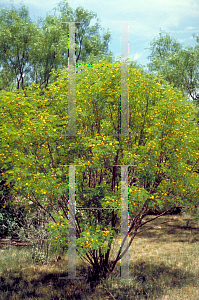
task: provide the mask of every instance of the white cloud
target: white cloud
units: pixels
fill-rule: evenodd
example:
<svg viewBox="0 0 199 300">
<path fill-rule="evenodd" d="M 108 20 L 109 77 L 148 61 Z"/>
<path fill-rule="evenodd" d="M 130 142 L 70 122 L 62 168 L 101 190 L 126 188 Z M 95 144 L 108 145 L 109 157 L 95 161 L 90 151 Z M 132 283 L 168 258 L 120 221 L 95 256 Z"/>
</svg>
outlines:
<svg viewBox="0 0 199 300">
<path fill-rule="evenodd" d="M 188 30 L 192 30 L 196 28 L 194 27 L 189 26 L 191 27 L 186 27 L 185 30 L 187 29 Z"/>
<path fill-rule="evenodd" d="M 141 57 L 143 55 L 140 53 L 136 53 L 133 58 L 134 61 Z"/>
</svg>

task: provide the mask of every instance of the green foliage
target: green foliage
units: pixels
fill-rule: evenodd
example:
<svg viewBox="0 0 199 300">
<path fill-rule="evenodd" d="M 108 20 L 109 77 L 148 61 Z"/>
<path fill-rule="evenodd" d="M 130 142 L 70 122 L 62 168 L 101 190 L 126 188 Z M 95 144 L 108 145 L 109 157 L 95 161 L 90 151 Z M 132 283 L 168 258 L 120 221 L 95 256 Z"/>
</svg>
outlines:
<svg viewBox="0 0 199 300">
<path fill-rule="evenodd" d="M 150 44 L 150 48 L 151 53 L 149 57 L 150 61 L 148 67 L 150 71 L 154 71 L 159 74 L 163 75 L 166 81 L 183 92 L 193 100 L 197 100 L 197 94 L 199 75 L 198 71 L 199 61 L 199 46 L 195 44 L 195 47 L 189 47 L 183 48 L 182 45 L 168 34 L 164 32 L 160 32 L 159 37 L 155 38 Z"/>
<path fill-rule="evenodd" d="M 12 235 L 15 230 L 16 232 L 17 227 L 15 213 L 14 209 L 10 206 L 2 206 L 0 209 L 0 235 L 1 239 L 3 237 L 10 236 Z"/>
<path fill-rule="evenodd" d="M 199 159 L 198 147 L 199 143 L 197 124 L 192 117 L 195 112 L 194 106 L 186 101 L 181 92 L 174 89 L 164 80 L 131 65 L 129 69 L 129 136 L 120 136 L 121 114 L 120 110 L 121 100 L 121 63 L 117 62 L 110 64 L 108 60 L 104 59 L 92 66 L 80 66 L 81 73 L 76 76 L 76 129 L 77 135 L 69 138 L 67 134 L 68 118 L 68 69 L 62 69 L 59 73 L 53 71 L 53 82 L 44 90 L 35 85 L 28 87 L 25 92 L 1 92 L 0 112 L 1 120 L 1 136 L 2 140 L 0 157 L 1 163 L 13 166 L 5 171 L 8 182 L 14 185 L 13 194 L 23 196 L 24 204 L 28 206 L 40 207 L 50 215 L 49 226 L 52 241 L 56 247 L 67 247 L 69 178 L 69 165 L 78 165 L 75 172 L 76 178 L 76 205 L 77 209 L 75 221 L 77 228 L 76 234 L 77 254 L 85 259 L 89 257 L 89 262 L 95 270 L 109 272 L 113 271 L 115 264 L 120 258 L 120 248 L 115 261 L 111 261 L 109 256 L 112 243 L 120 225 L 121 209 L 121 183 L 120 168 L 114 165 L 129 165 L 128 175 L 129 189 L 129 216 L 130 226 L 129 233 L 136 234 L 144 218 L 152 208 L 165 212 L 176 206 L 181 206 L 188 209 L 197 206 L 199 192 L 197 166 Z"/>
<path fill-rule="evenodd" d="M 11 194 L 11 189 L 10 185 L 6 182 L 3 169 L 1 170 L 0 171 L 0 237 L 4 237 L 13 235 L 17 227 L 17 218 L 16 213 L 14 208 L 11 204 L 10 202 Z"/>
<path fill-rule="evenodd" d="M 8 79 L 12 79 L 10 82 L 12 86 L 13 80 L 17 81 L 17 88 L 21 87 L 23 88 L 25 87 L 24 74 L 30 72 L 30 58 L 33 54 L 36 49 L 34 49 L 34 45 L 35 41 L 38 37 L 37 32 L 39 27 L 31 21 L 27 10 L 23 5 L 18 11 L 12 6 L 11 10 L 5 9 L 1 9 L 0 16 L 0 65 L 2 68 L 1 72 L 2 78 L 1 82 L 2 84 L 1 89 L 4 89 Z M 7 78 L 8 73 L 9 77 Z"/>
<path fill-rule="evenodd" d="M 67 218 L 64 218 L 61 211 L 59 211 L 59 214 L 53 214 L 53 218 L 54 217 L 56 222 L 51 221 L 47 224 L 46 228 L 47 227 L 50 234 L 50 240 L 48 240 L 52 243 L 53 247 L 54 250 L 62 248 L 68 249 L 67 241 L 68 243 L 68 235 L 69 223 Z"/>
<path fill-rule="evenodd" d="M 76 31 L 76 63 L 82 62 L 89 63 L 94 57 L 98 62 L 102 55 L 107 55 L 112 62 L 112 53 L 108 51 L 108 43 L 110 39 L 110 32 L 105 32 L 101 37 L 99 31 L 101 27 L 98 20 L 96 25 L 90 26 L 90 22 L 96 15 L 79 7 L 73 12 L 66 1 L 62 1 L 55 10 L 56 15 L 47 15 L 44 20 L 40 19 L 39 26 L 30 20 L 28 9 L 22 5 L 18 11 L 13 5 L 11 9 L 1 9 L 0 14 L 0 64 L 1 70 L 0 89 L 4 89 L 10 91 L 14 89 L 24 89 L 33 82 L 41 87 L 46 87 L 50 82 L 50 74 L 53 68 L 57 70 L 68 65 L 69 45 L 68 41 L 69 29 L 69 24 L 63 22 L 82 22 L 80 23 L 75 23 Z"/>
</svg>

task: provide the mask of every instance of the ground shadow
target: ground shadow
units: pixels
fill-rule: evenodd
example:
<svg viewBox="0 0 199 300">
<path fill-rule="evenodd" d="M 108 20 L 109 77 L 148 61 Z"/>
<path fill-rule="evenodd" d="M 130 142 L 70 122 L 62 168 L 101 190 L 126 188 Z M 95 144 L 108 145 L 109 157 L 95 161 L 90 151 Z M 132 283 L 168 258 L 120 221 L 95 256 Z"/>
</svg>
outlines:
<svg viewBox="0 0 199 300">
<path fill-rule="evenodd" d="M 155 220 L 157 221 L 153 223 L 153 221 L 148 223 L 142 227 L 138 231 L 137 237 L 147 238 L 150 238 L 152 242 L 153 241 L 163 242 L 167 243 L 168 241 L 169 235 L 172 240 L 172 242 L 189 242 L 190 234 L 194 235 L 194 240 L 195 242 L 199 241 L 199 229 L 196 225 L 192 223 L 187 226 L 183 225 L 180 225 L 176 220 L 172 220 L 168 223 L 162 224 L 160 224 L 166 220 L 162 219 L 158 219 L 160 220 Z M 162 227 L 160 229 L 159 227 L 154 225 L 159 225 Z M 154 226 L 154 228 L 150 228 L 153 227 Z"/>
<path fill-rule="evenodd" d="M 96 285 L 94 289 L 91 289 L 89 284 L 84 280 L 59 279 L 62 277 L 67 277 L 67 272 L 57 273 L 37 273 L 37 279 L 33 279 L 29 281 L 23 276 L 22 272 L 16 274 L 16 272 L 7 272 L 2 276 L 0 278 L 1 294 L 6 296 L 0 299 L 16 299 L 12 297 L 20 293 L 20 299 L 70 299 L 89 299 L 98 288 L 99 297 L 107 297 L 111 293 L 115 299 L 155 299 L 156 295 L 160 296 L 165 293 L 165 288 L 180 288 L 189 284 L 193 285 L 196 279 L 190 272 L 184 272 L 179 268 L 173 268 L 166 266 L 163 262 L 159 265 L 142 261 L 130 264 L 131 285 L 125 284 L 127 285 L 122 284 L 119 275 L 119 268 L 114 273 L 114 278 L 110 278 L 107 282 L 108 290 L 106 291 L 102 286 L 99 291 L 100 282 Z M 85 276 L 85 268 L 79 271 L 80 275 L 83 270 Z M 162 278 L 164 278 L 164 287 L 162 284 Z M 38 289 L 42 287 L 42 292 Z"/>
</svg>

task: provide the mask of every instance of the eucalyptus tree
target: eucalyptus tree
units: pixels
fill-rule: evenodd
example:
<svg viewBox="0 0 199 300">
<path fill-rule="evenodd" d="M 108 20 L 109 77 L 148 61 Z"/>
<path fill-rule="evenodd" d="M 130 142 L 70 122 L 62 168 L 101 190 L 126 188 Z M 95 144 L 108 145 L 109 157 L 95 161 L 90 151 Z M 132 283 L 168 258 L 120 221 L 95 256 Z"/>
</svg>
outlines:
<svg viewBox="0 0 199 300">
<path fill-rule="evenodd" d="M 17 10 L 13 5 L 11 9 L 6 8 L 0 10 L 0 67 L 1 73 L 0 88 L 9 90 L 14 88 L 23 89 L 33 82 L 41 87 L 46 87 L 49 83 L 51 73 L 53 69 L 57 70 L 63 68 L 68 65 L 69 49 L 68 37 L 69 35 L 69 22 L 75 22 L 76 32 L 76 64 L 81 63 L 89 63 L 92 61 L 98 61 L 105 55 L 109 57 L 109 61 L 112 62 L 112 53 L 108 51 L 108 45 L 110 38 L 110 34 L 107 30 L 101 37 L 99 31 L 101 27 L 98 19 L 95 25 L 90 26 L 91 19 L 96 18 L 97 14 L 87 11 L 81 7 L 77 7 L 74 12 L 69 6 L 67 1 L 63 0 L 55 10 L 55 15 L 47 14 L 46 18 L 42 20 L 37 24 L 30 20 L 28 9 L 23 5 Z"/>
<path fill-rule="evenodd" d="M 197 44 L 193 47 L 183 47 L 177 40 L 173 38 L 167 33 L 160 31 L 159 36 L 149 43 L 150 47 L 149 48 L 151 52 L 149 56 L 150 62 L 148 65 L 149 71 L 155 71 L 155 73 L 163 75 L 166 80 L 170 84 L 182 91 L 184 94 L 192 100 L 198 100 L 198 94 L 199 68 L 199 47 Z"/>
<path fill-rule="evenodd" d="M 15 80 L 17 89 L 22 88 L 26 85 L 26 74 L 29 73 L 31 66 L 31 58 L 35 51 L 34 45 L 37 38 L 37 34 L 39 27 L 35 23 L 31 21 L 27 8 L 23 6 L 17 11 L 12 5 L 12 9 L 1 9 L 0 14 L 0 65 L 2 78 L 1 81 L 1 90 L 8 83 L 6 78 L 7 74 L 9 79 L 11 86 Z"/>
</svg>

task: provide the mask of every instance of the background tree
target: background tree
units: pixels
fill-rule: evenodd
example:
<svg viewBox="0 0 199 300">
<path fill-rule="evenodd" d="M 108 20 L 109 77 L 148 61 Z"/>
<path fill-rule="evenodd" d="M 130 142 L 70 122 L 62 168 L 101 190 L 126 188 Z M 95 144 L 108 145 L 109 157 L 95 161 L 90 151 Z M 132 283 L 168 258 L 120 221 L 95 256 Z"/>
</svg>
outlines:
<svg viewBox="0 0 199 300">
<path fill-rule="evenodd" d="M 83 23 L 76 23 L 76 63 L 82 62 L 87 63 L 93 59 L 98 61 L 104 55 L 109 56 L 109 61 L 112 61 L 112 53 L 108 52 L 108 45 L 110 38 L 110 32 L 103 33 L 102 39 L 99 33 L 100 26 L 98 21 L 94 26 L 90 26 L 90 21 L 98 15 L 95 13 L 89 12 L 80 7 L 73 12 L 66 0 L 60 3 L 55 11 L 58 15 L 47 15 L 44 20 L 40 19 L 39 26 L 32 22 L 29 16 L 28 9 L 23 6 L 18 10 L 13 7 L 10 9 L 2 9 L 0 15 L 0 50 L 1 84 L 1 89 L 5 88 L 10 81 L 11 86 L 8 90 L 13 88 L 13 81 L 17 82 L 17 89 L 25 87 L 33 82 L 45 88 L 48 85 L 52 69 L 56 70 L 68 65 L 69 46 L 68 42 L 69 24 L 63 22 L 81 21 Z M 90 54 L 92 58 L 89 59 Z"/>
<path fill-rule="evenodd" d="M 193 100 L 198 100 L 197 93 L 198 95 L 199 71 L 199 48 L 197 44 L 195 47 L 189 47 L 183 48 L 181 44 L 177 40 L 173 38 L 167 33 L 160 31 L 159 36 L 149 43 L 151 53 L 149 57 L 150 61 L 148 65 L 149 71 L 154 71 L 158 74 L 162 75 L 168 83 L 179 89 L 187 96 Z"/>
<path fill-rule="evenodd" d="M 18 11 L 12 6 L 11 10 L 5 9 L 1 9 L 0 16 L 0 59 L 1 75 L 3 75 L 3 84 L 1 88 L 4 88 L 7 81 L 4 76 L 9 75 L 9 79 L 12 86 L 14 80 L 17 84 L 17 89 L 25 87 L 26 83 L 26 75 L 30 70 L 30 66 L 31 56 L 33 56 L 34 42 L 38 37 L 37 35 L 38 27 L 35 23 L 31 21 L 28 11 L 23 5 Z"/>
<path fill-rule="evenodd" d="M 14 70 L 8 67 L 7 65 L 7 67 L 4 65 L 0 72 L 0 89 L 7 90 L 7 91 L 11 91 L 15 89 L 16 87 L 16 80 L 14 80 L 15 76 Z"/>
<path fill-rule="evenodd" d="M 69 6 L 67 1 L 63 0 L 63 1 L 59 3 L 58 8 L 55 8 L 55 11 L 58 15 L 59 20 L 63 22 L 70 22 L 74 21 L 79 22 L 81 21 L 83 23 L 76 23 L 77 33 L 76 36 L 76 63 L 83 63 L 90 54 L 101 59 L 101 54 L 108 56 L 109 55 L 112 59 L 112 52 L 108 51 L 108 42 L 109 44 L 111 34 L 107 30 L 107 32 L 103 34 L 102 38 L 100 37 L 99 30 L 103 28 L 100 26 L 98 17 L 96 24 L 90 27 L 90 23 L 92 19 L 97 17 L 97 13 L 89 12 L 80 6 L 75 9 L 74 13 Z M 64 28 L 68 28 L 69 25 L 63 24 Z"/>
</svg>

